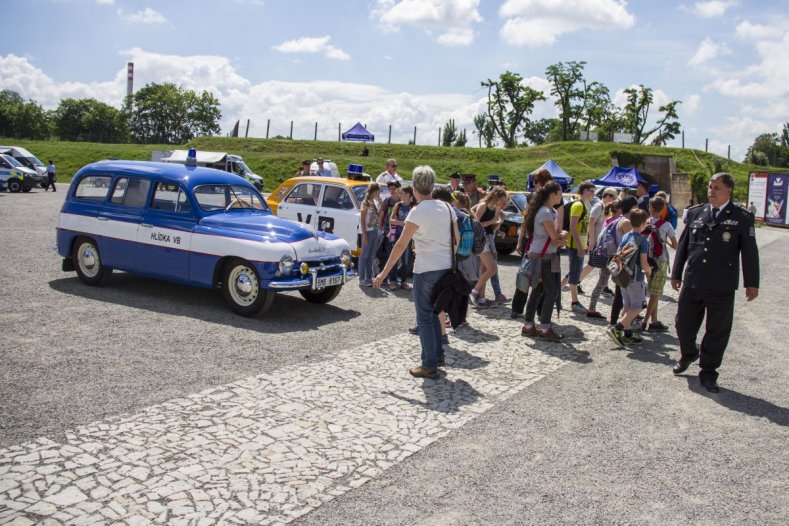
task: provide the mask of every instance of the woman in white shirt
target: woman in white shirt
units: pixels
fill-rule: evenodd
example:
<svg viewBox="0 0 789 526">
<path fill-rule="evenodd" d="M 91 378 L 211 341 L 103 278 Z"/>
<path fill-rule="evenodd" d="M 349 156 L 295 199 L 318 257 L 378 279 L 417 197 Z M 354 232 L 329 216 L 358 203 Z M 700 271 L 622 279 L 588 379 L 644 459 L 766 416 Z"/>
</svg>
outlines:
<svg viewBox="0 0 789 526">
<path fill-rule="evenodd" d="M 431 198 L 436 178 L 435 172 L 428 166 L 419 166 L 414 169 L 412 186 L 417 203 L 411 210 L 405 220 L 403 231 L 393 248 L 384 268 L 374 279 L 373 286 L 378 288 L 396 263 L 409 243 L 414 240 L 416 257 L 414 267 L 413 296 L 422 351 L 420 366 L 409 369 L 411 376 L 434 379 L 438 377 L 438 367 L 444 365 L 444 353 L 441 340 L 441 326 L 439 318 L 429 301 L 434 287 L 448 270 L 452 268 L 452 255 L 455 249 L 452 243 L 452 234 L 450 229 L 454 230 L 455 239 L 459 239 L 456 222 L 456 216 L 452 207 L 441 201 Z"/>
</svg>

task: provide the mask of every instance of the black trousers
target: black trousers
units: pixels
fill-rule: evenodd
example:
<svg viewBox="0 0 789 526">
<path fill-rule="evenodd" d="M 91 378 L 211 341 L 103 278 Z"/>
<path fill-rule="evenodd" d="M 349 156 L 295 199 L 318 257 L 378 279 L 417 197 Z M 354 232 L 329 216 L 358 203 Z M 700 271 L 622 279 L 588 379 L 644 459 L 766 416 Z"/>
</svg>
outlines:
<svg viewBox="0 0 789 526">
<path fill-rule="evenodd" d="M 611 308 L 610 325 L 616 325 L 622 309 L 623 307 L 623 300 L 620 286 L 615 286 L 614 296 Z"/>
<path fill-rule="evenodd" d="M 682 358 L 692 359 L 700 355 L 700 377 L 716 380 L 718 376 L 717 370 L 720 366 L 729 340 L 733 318 L 735 291 L 723 291 L 683 287 L 680 293 L 675 323 Z M 706 317 L 705 331 L 700 345 L 695 344 L 705 313 Z"/>
<path fill-rule="evenodd" d="M 517 314 L 523 314 L 525 306 L 527 302 L 528 298 L 528 292 L 524 292 L 516 287 L 515 292 L 512 298 L 512 311 Z"/>
<path fill-rule="evenodd" d="M 548 259 L 542 261 L 542 278 L 538 286 L 533 289 L 526 306 L 525 319 L 526 323 L 534 323 L 535 315 L 539 310 L 539 319 L 541 324 L 546 325 L 550 324 L 556 296 L 559 292 L 559 281 L 557 281 L 555 274 L 551 272 L 551 261 Z"/>
</svg>

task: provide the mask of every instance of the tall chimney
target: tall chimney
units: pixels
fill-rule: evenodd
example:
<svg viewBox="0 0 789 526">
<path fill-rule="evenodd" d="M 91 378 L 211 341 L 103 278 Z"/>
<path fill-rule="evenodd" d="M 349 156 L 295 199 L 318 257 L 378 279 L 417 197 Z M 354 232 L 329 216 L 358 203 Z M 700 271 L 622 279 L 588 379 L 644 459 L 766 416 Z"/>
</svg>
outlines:
<svg viewBox="0 0 789 526">
<path fill-rule="evenodd" d="M 134 62 L 127 62 L 127 96 L 130 97 L 133 95 L 133 91 L 134 69 Z"/>
</svg>

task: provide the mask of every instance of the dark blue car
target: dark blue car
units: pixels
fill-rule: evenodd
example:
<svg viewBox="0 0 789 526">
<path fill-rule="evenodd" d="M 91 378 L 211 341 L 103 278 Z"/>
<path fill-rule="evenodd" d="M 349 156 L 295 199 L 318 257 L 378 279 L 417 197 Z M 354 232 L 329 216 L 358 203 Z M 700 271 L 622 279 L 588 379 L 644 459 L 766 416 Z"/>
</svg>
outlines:
<svg viewBox="0 0 789 526">
<path fill-rule="evenodd" d="M 231 309 L 244 316 L 252 316 L 269 308 L 277 291 L 298 290 L 309 302 L 324 303 L 333 300 L 351 277 L 351 254 L 347 242 L 337 236 L 315 230 L 310 226 L 274 216 L 256 188 L 239 176 L 210 168 L 137 161 L 103 161 L 83 167 L 73 179 L 60 214 L 57 230 L 57 251 L 63 258 L 63 271 L 75 270 L 82 281 L 89 285 L 104 285 L 115 270 L 207 288 L 220 288 Z"/>
</svg>

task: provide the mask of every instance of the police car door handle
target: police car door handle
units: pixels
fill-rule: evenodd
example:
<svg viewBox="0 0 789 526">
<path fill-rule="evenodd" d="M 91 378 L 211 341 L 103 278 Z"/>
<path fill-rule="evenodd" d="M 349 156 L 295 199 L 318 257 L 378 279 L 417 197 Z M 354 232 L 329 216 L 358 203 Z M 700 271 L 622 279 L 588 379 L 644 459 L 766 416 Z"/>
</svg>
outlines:
<svg viewBox="0 0 789 526">
<path fill-rule="evenodd" d="M 145 223 L 141 223 L 140 226 L 143 227 L 148 228 L 152 228 L 153 225 L 151 224 Z"/>
</svg>

